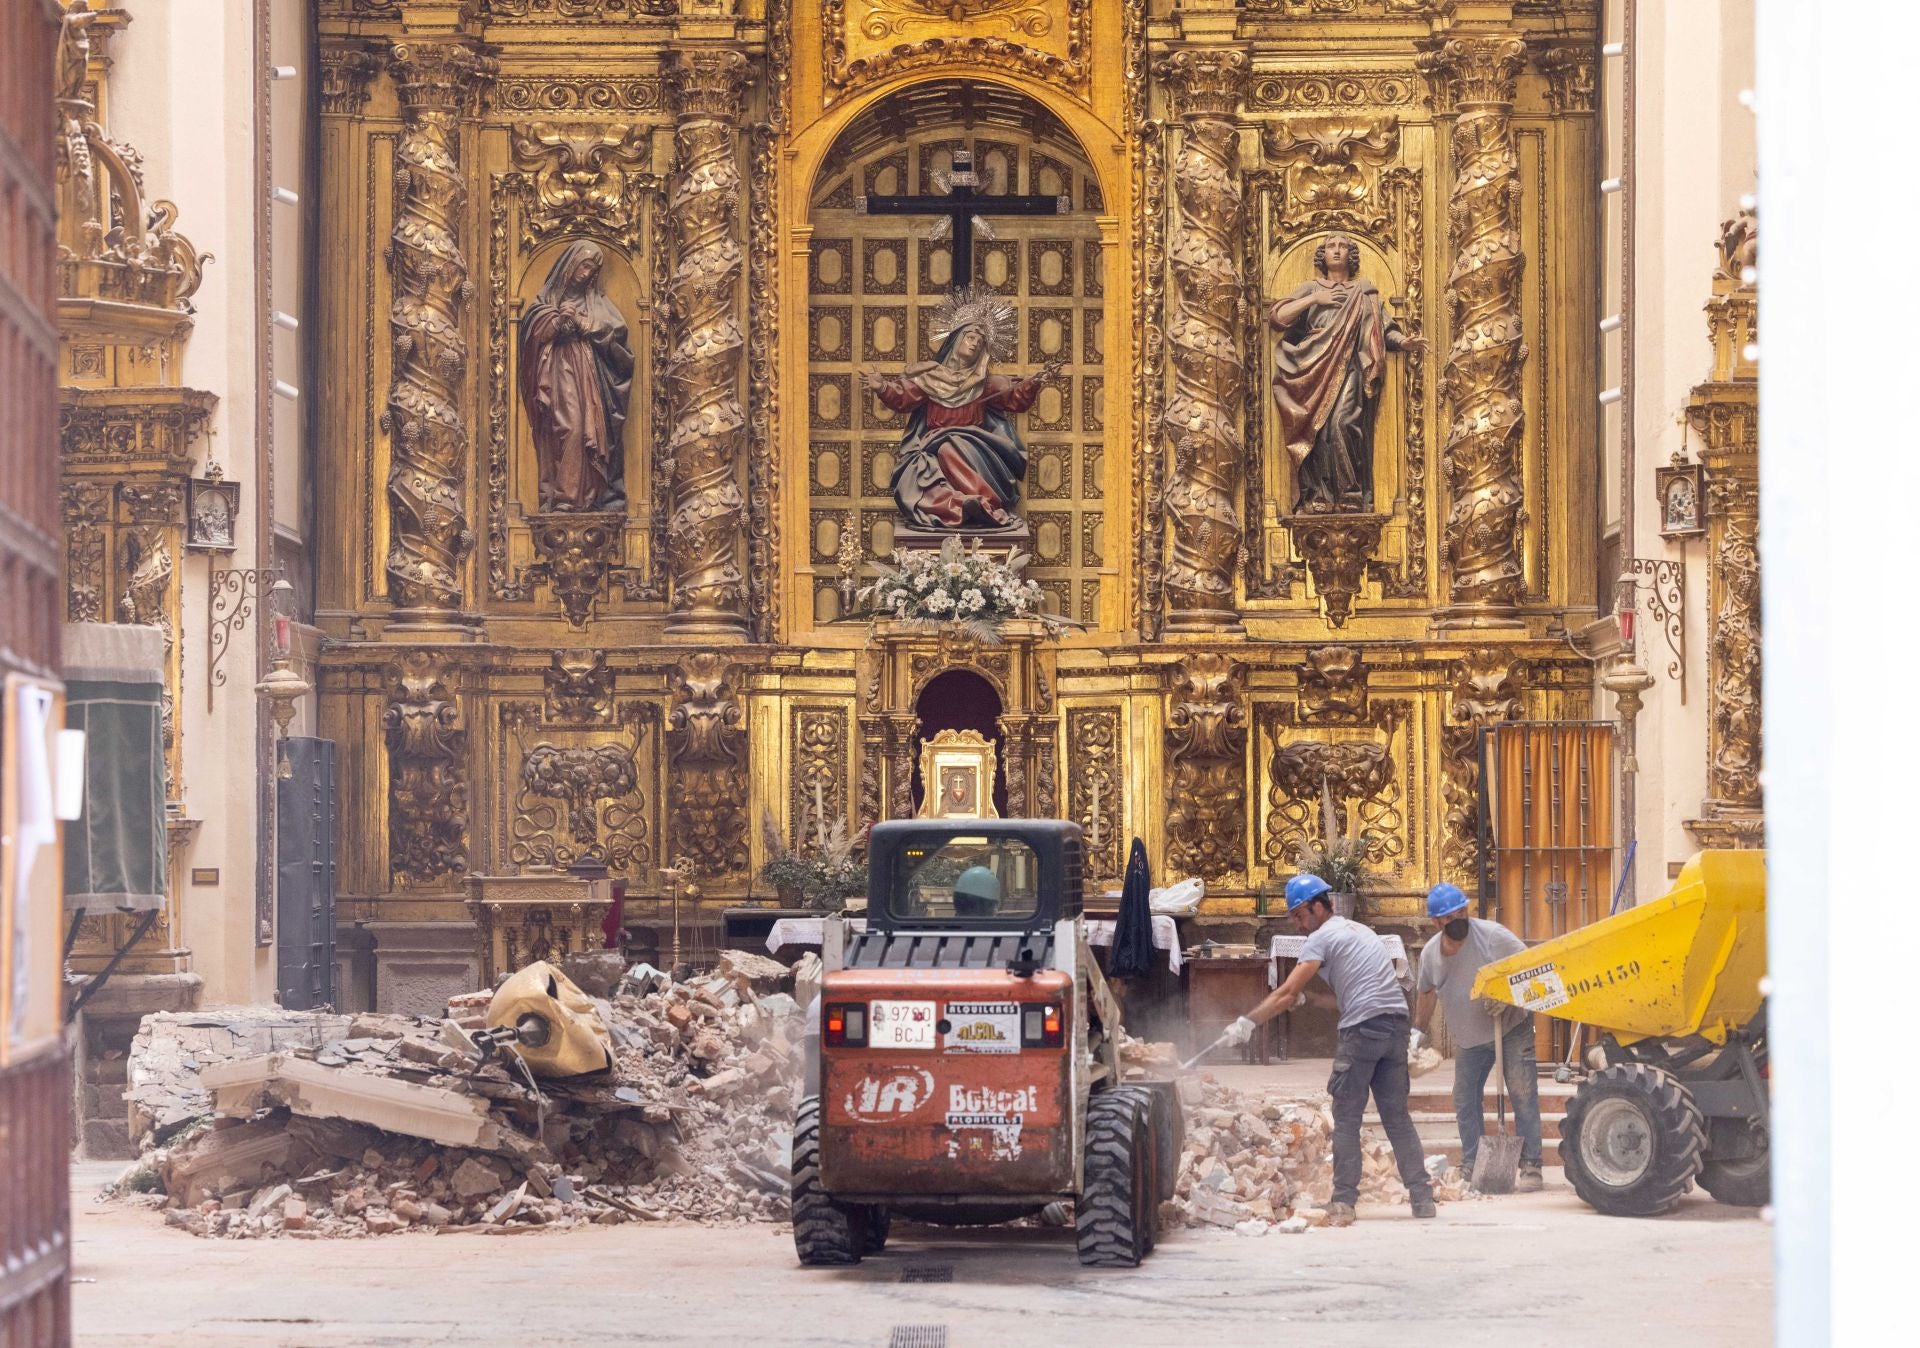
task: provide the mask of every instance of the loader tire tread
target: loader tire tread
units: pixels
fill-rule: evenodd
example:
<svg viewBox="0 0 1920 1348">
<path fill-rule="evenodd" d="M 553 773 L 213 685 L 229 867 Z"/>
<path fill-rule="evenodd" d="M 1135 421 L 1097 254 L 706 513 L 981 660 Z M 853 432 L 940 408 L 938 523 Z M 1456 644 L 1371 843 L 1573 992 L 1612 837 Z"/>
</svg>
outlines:
<svg viewBox="0 0 1920 1348">
<path fill-rule="evenodd" d="M 807 1097 L 798 1106 L 793 1134 L 791 1168 L 791 1214 L 796 1252 L 802 1266 L 832 1266 L 857 1264 L 869 1249 L 871 1237 L 863 1212 L 833 1200 L 820 1185 L 820 1103 L 817 1097 Z"/>
<path fill-rule="evenodd" d="M 1656 1216 L 1671 1210 L 1692 1187 L 1702 1168 L 1706 1136 L 1705 1121 L 1687 1088 L 1665 1070 L 1641 1063 L 1615 1063 L 1590 1076 L 1567 1104 L 1558 1153 L 1568 1181 L 1582 1199 L 1603 1214 L 1625 1216 Z M 1654 1154 L 1646 1172 L 1634 1185 L 1625 1188 L 1601 1182 L 1581 1158 L 1581 1137 L 1584 1117 L 1597 1100 L 1610 1096 L 1627 1096 L 1636 1101 L 1650 1120 Z"/>
<path fill-rule="evenodd" d="M 1157 1202 L 1151 1192 L 1153 1143 L 1150 1105 L 1141 1093 L 1120 1088 L 1098 1093 L 1088 1102 L 1081 1188 L 1075 1206 L 1075 1234 L 1080 1263 L 1097 1267 L 1136 1267 L 1152 1248 Z"/>
<path fill-rule="evenodd" d="M 1699 1177 L 1700 1186 L 1718 1202 L 1728 1206 L 1762 1208 L 1771 1203 L 1771 1174 L 1769 1153 L 1763 1150 L 1755 1157 L 1737 1161 L 1718 1161 L 1710 1159 L 1703 1164 Z"/>
</svg>

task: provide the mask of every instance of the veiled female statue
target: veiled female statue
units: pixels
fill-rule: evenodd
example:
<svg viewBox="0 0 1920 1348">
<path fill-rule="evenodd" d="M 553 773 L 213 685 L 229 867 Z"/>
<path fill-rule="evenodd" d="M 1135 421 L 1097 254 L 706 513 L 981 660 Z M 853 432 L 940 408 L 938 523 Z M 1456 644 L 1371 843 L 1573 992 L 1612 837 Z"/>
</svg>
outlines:
<svg viewBox="0 0 1920 1348">
<path fill-rule="evenodd" d="M 1377 287 L 1358 275 L 1359 250 L 1349 237 L 1333 233 L 1322 242 L 1313 255 L 1317 278 L 1296 288 L 1271 307 L 1268 321 L 1279 333 L 1273 385 L 1286 449 L 1296 468 L 1297 491 L 1294 512 L 1368 513 L 1374 509 L 1373 455 L 1376 412 L 1389 350 L 1424 351 L 1425 339 L 1407 337 L 1396 320 L 1386 314 Z"/>
<path fill-rule="evenodd" d="M 542 512 L 617 510 L 625 508 L 623 435 L 635 362 L 625 321 L 603 287 L 603 249 L 593 242 L 575 241 L 564 249 L 520 324 L 520 393 L 531 425 L 539 471 L 539 504 Z"/>
<path fill-rule="evenodd" d="M 899 510 L 909 524 L 920 529 L 1010 529 L 1019 525 L 1015 513 L 1028 458 L 1013 417 L 1031 407 L 1044 383 L 1058 374 L 1051 362 L 1034 375 L 1019 379 L 989 373 L 994 354 L 1007 350 L 1013 310 L 995 295 L 963 292 L 937 311 L 933 332 L 939 343 L 934 360 L 909 366 L 897 377 L 864 372 L 863 385 L 891 409 L 911 414 L 890 484 Z"/>
</svg>

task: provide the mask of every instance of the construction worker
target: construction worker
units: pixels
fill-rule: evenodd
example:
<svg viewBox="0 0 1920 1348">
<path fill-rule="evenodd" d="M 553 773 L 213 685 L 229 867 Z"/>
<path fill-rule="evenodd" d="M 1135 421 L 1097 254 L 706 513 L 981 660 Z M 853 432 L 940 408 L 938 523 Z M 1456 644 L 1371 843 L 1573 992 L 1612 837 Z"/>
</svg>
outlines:
<svg viewBox="0 0 1920 1348">
<path fill-rule="evenodd" d="M 991 869 L 982 865 L 975 865 L 962 872 L 953 885 L 953 900 L 955 916 L 959 918 L 977 918 L 993 916 L 997 912 L 1001 897 L 1001 887 L 999 879 Z"/>
<path fill-rule="evenodd" d="M 1470 994 L 1481 967 L 1525 950 L 1524 943 L 1500 923 L 1468 916 L 1468 897 L 1454 884 L 1440 882 L 1429 891 L 1426 910 L 1438 933 L 1421 951 L 1410 1052 L 1423 1046 L 1436 1001 L 1443 1003 L 1454 1050 L 1453 1099 L 1461 1142 L 1463 1171 L 1471 1177 L 1484 1129 L 1484 1090 L 1495 1061 L 1495 1021 L 1486 1008 Z M 1531 1016 L 1521 1012 L 1502 1034 L 1501 1056 L 1522 1150 L 1515 1191 L 1532 1192 L 1542 1189 L 1542 1136 Z"/>
<path fill-rule="evenodd" d="M 1334 1119 L 1332 1200 L 1328 1209 L 1328 1225 L 1345 1227 L 1354 1221 L 1362 1169 L 1360 1129 L 1370 1092 L 1378 1110 L 1416 1218 L 1431 1218 L 1437 1214 L 1420 1140 L 1409 1111 L 1410 1080 L 1408 1068 L 1409 1022 L 1407 1002 L 1384 945 L 1370 928 L 1334 914 L 1326 880 L 1305 873 L 1288 880 L 1285 897 L 1289 914 L 1308 938 L 1289 978 L 1225 1032 L 1229 1044 L 1247 1043 L 1256 1027 L 1299 1002 L 1305 987 L 1317 975 L 1324 975 L 1333 990 L 1339 1010 L 1338 1041 L 1329 1083 Z"/>
</svg>

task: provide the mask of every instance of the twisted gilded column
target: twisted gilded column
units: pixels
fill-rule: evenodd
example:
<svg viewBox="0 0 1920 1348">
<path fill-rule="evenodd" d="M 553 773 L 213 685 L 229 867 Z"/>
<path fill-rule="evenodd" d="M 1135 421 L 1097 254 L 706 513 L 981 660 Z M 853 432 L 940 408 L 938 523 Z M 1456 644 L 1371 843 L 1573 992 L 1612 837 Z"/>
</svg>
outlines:
<svg viewBox="0 0 1920 1348">
<path fill-rule="evenodd" d="M 395 148 L 394 221 L 387 253 L 392 290 L 389 319 L 393 378 L 381 428 L 390 435 L 388 589 L 399 619 L 415 622 L 457 622 L 462 602 L 461 566 L 474 541 L 467 514 L 468 428 L 462 400 L 468 353 L 461 320 L 473 293 L 462 237 L 466 193 L 460 157 L 461 119 L 472 114 L 496 63 L 463 42 L 395 42 L 390 55 L 404 125 Z"/>
<path fill-rule="evenodd" d="M 1173 526 L 1172 552 L 1164 576 L 1169 631 L 1233 631 L 1240 627 L 1233 593 L 1242 535 L 1238 501 L 1244 455 L 1241 431 L 1245 388 L 1238 340 L 1243 218 L 1242 186 L 1236 157 L 1234 120 L 1249 71 L 1249 56 L 1237 49 L 1187 47 L 1166 54 L 1156 72 L 1168 84 L 1182 132 L 1172 168 L 1176 213 L 1169 247 L 1173 294 L 1166 339 L 1176 378 L 1160 423 L 1173 455 L 1172 471 L 1162 499 Z"/>
<path fill-rule="evenodd" d="M 1515 624 L 1521 591 L 1523 373 L 1528 354 L 1523 332 L 1521 289 L 1525 260 L 1518 224 L 1519 166 L 1510 119 L 1517 78 L 1526 61 L 1526 45 L 1516 36 L 1449 37 L 1427 51 L 1421 65 L 1432 81 L 1435 107 L 1453 112 L 1452 151 L 1453 178 L 1449 203 L 1453 260 L 1447 281 L 1453 340 L 1443 375 L 1450 414 L 1444 459 L 1451 499 L 1444 537 L 1451 594 L 1447 625 L 1483 627 Z"/>
<path fill-rule="evenodd" d="M 747 596 L 740 563 L 747 523 L 739 475 L 746 441 L 743 401 L 742 252 L 737 239 L 741 189 L 738 122 L 748 75 L 747 56 L 734 49 L 682 49 L 675 51 L 665 70 L 676 116 L 676 161 L 669 201 L 674 244 L 670 291 L 673 345 L 667 372 L 670 413 L 669 455 L 673 464 L 668 525 L 668 556 L 673 586 L 668 631 L 680 635 L 743 633 L 747 626 Z"/>
</svg>

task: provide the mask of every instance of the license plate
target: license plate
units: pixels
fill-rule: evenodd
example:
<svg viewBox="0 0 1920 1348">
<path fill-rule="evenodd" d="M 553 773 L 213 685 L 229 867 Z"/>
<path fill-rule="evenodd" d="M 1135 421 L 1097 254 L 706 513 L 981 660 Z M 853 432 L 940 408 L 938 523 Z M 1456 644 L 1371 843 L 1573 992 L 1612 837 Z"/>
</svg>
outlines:
<svg viewBox="0 0 1920 1348">
<path fill-rule="evenodd" d="M 881 1049 L 932 1049 L 936 1047 L 936 1009 L 933 1001 L 874 1001 L 870 1005 L 869 1047 Z"/>
</svg>

